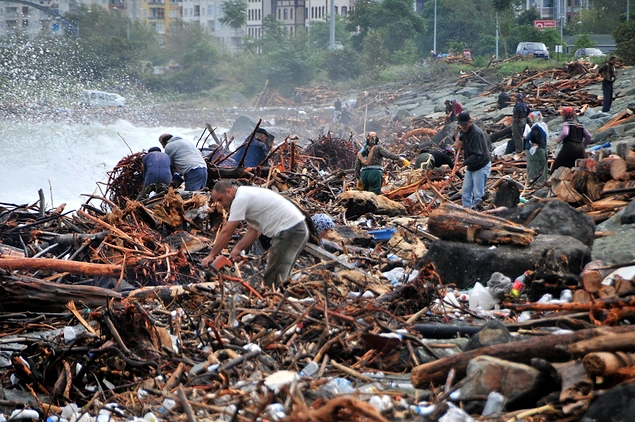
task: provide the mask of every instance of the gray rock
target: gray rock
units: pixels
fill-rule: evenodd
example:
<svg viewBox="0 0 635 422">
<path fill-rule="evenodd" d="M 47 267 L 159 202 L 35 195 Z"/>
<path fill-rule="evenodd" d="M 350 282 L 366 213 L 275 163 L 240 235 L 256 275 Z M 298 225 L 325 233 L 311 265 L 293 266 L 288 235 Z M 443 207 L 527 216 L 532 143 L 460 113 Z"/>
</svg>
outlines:
<svg viewBox="0 0 635 422">
<path fill-rule="evenodd" d="M 437 240 L 432 242 L 426 255 L 417 262 L 417 266 L 422 266 L 428 263 L 434 263 L 437 272 L 445 284 L 454 283 L 461 289 L 476 281 L 485 283 L 494 272 L 499 272 L 513 279 L 521 275 L 524 271 L 538 268 L 577 276 L 585 265 L 591 258 L 591 249 L 578 240 L 570 236 L 550 235 L 538 235 L 530 245 L 525 247 L 509 245 L 502 245 L 497 247 L 453 241 Z"/>
<path fill-rule="evenodd" d="M 567 203 L 560 200 L 554 200 L 547 203 L 536 217 L 529 223 L 528 227 L 536 230 L 542 234 L 550 234 L 567 236 L 571 236 L 577 239 L 589 247 L 593 245 L 595 229 L 595 224 L 592 218 L 583 213 L 577 211 Z"/>
<path fill-rule="evenodd" d="M 257 122 L 250 117 L 244 115 L 237 118 L 234 122 L 230 130 L 230 133 L 235 134 L 250 134 L 256 126 Z"/>
<path fill-rule="evenodd" d="M 398 121 L 411 117 L 411 113 L 408 110 L 404 109 L 399 109 L 395 115 L 393 119 L 393 121 Z"/>
<path fill-rule="evenodd" d="M 606 391 L 597 397 L 590 406 L 580 422 L 623 422 L 633 420 L 633 415 L 635 415 L 635 400 L 632 399 L 635 397 L 635 384 L 621 384 Z"/>
<path fill-rule="evenodd" d="M 487 396 L 492 391 L 496 391 L 502 394 L 510 401 L 516 401 L 533 394 L 537 391 L 542 382 L 541 373 L 530 366 L 503 360 L 488 356 L 478 356 L 469 362 L 466 372 L 468 381 L 461 388 L 460 393 L 461 397 Z"/>
<path fill-rule="evenodd" d="M 633 239 L 635 239 L 635 224 L 629 224 L 617 227 L 615 230 L 616 234 L 609 236 L 601 237 L 595 240 L 592 254 L 594 259 L 602 260 L 606 265 L 621 264 L 635 260 L 635 248 L 633 248 Z"/>
<path fill-rule="evenodd" d="M 485 325 L 478 333 L 471 337 L 466 346 L 465 351 L 477 349 L 483 347 L 499 344 L 509 343 L 514 340 L 506 326 L 500 320 L 490 320 Z"/>
<path fill-rule="evenodd" d="M 622 216 L 620 218 L 620 223 L 624 225 L 628 224 L 632 224 L 635 223 L 635 199 L 629 202 L 629 203 L 623 210 Z"/>
</svg>

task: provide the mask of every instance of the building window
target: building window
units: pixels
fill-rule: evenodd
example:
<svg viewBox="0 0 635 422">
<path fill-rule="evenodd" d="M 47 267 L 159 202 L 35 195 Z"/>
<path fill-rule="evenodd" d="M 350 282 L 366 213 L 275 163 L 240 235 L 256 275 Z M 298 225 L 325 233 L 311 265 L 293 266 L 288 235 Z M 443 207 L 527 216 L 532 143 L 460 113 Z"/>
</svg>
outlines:
<svg viewBox="0 0 635 422">
<path fill-rule="evenodd" d="M 22 14 L 25 15 L 29 15 L 29 7 L 27 6 L 23 6 L 22 9 Z"/>
<path fill-rule="evenodd" d="M 341 11 L 341 15 L 344 16 L 347 14 L 347 8 L 346 6 L 342 6 Z"/>
<path fill-rule="evenodd" d="M 289 19 L 288 14 L 288 9 L 286 8 L 284 8 L 283 15 L 284 20 L 288 20 Z"/>
<path fill-rule="evenodd" d="M 290 15 L 290 19 L 293 19 L 293 15 L 294 9 L 292 8 L 291 7 L 289 11 Z"/>
<path fill-rule="evenodd" d="M 22 27 L 28 27 L 29 25 L 29 21 L 26 19 L 25 18 L 22 22 Z"/>
<path fill-rule="evenodd" d="M 208 12 L 207 10 L 208 17 L 213 17 L 214 15 L 214 7 L 212 6 L 208 6 Z"/>
<path fill-rule="evenodd" d="M 278 9 L 277 14 L 277 19 L 280 20 L 281 20 L 281 9 Z"/>
<path fill-rule="evenodd" d="M 200 7 L 199 5 L 195 5 L 194 8 L 194 16 L 199 17 L 200 15 Z"/>
</svg>

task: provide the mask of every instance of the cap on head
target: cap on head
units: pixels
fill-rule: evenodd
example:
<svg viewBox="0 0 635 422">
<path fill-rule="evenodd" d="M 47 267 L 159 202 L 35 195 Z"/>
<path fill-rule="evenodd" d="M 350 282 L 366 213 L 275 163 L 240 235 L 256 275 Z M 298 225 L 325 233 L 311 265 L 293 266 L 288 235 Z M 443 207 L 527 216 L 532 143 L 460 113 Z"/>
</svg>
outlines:
<svg viewBox="0 0 635 422">
<path fill-rule="evenodd" d="M 457 122 L 458 125 L 464 125 L 468 123 L 471 119 L 471 118 L 468 112 L 467 111 L 463 111 L 458 115 Z"/>
<path fill-rule="evenodd" d="M 266 130 L 262 128 L 257 128 L 259 129 L 256 129 L 255 133 L 258 134 L 263 134 L 268 136 L 269 134 Z"/>
<path fill-rule="evenodd" d="M 165 147 L 165 146 L 167 143 L 173 136 L 170 134 L 165 133 L 165 134 L 160 135 L 159 140 L 160 144 Z"/>
<path fill-rule="evenodd" d="M 518 100 L 522 100 L 523 99 L 523 95 L 520 93 L 519 92 L 516 96 L 517 101 Z"/>
<path fill-rule="evenodd" d="M 148 153 L 155 152 L 161 152 L 161 149 L 160 148 L 155 146 L 156 147 L 151 147 L 148 151 Z"/>
</svg>

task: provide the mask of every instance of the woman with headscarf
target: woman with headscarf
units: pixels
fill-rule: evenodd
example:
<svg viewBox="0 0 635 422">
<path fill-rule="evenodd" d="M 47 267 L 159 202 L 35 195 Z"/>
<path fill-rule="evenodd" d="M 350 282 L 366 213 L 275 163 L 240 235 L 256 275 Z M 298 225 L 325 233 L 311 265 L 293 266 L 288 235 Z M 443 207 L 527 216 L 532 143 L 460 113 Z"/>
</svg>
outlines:
<svg viewBox="0 0 635 422">
<path fill-rule="evenodd" d="M 410 162 L 406 159 L 398 155 L 392 153 L 386 150 L 379 145 L 379 138 L 375 132 L 369 132 L 364 145 L 357 155 L 355 166 L 355 173 L 358 179 L 358 188 L 361 180 L 361 188 L 365 191 L 369 191 L 378 195 L 381 194 L 381 190 L 383 175 L 383 158 L 388 158 L 394 160 L 401 160 L 404 166 L 409 166 Z"/>
<path fill-rule="evenodd" d="M 587 129 L 578 121 L 573 107 L 562 107 L 561 114 L 564 120 L 561 133 L 555 142 L 563 144 L 560 150 L 554 161 L 551 172 L 553 172 L 560 167 L 564 166 L 569 168 L 574 167 L 577 159 L 585 157 L 585 149 L 591 140 L 591 136 Z"/>
<path fill-rule="evenodd" d="M 547 180 L 548 173 L 547 160 L 547 154 L 546 147 L 549 134 L 548 127 L 543 121 L 542 113 L 538 111 L 530 112 L 528 117 L 532 125 L 529 133 L 526 138 L 526 143 L 525 147 L 526 151 L 527 171 L 527 184 L 529 185 L 538 182 L 543 182 Z"/>
</svg>

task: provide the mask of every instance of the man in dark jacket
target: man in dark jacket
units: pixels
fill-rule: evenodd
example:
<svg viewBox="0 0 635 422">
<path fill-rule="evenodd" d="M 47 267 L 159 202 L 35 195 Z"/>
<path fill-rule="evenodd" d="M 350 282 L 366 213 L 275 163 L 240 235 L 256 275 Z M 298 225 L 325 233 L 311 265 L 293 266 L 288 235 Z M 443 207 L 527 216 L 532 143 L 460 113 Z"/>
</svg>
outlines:
<svg viewBox="0 0 635 422">
<path fill-rule="evenodd" d="M 602 85 L 603 97 L 603 101 L 602 112 L 609 112 L 612 104 L 613 98 L 613 84 L 616 78 L 616 74 L 615 65 L 617 61 L 617 56 L 611 56 L 608 62 L 603 65 L 598 69 L 598 73 L 603 76 Z"/>
<path fill-rule="evenodd" d="M 516 96 L 516 103 L 513 109 L 512 132 L 512 138 L 514 142 L 515 152 L 519 153 L 524 151 L 524 144 L 523 135 L 527 121 L 527 117 L 530 112 L 528 105 L 524 101 L 522 94 L 518 93 Z"/>
<path fill-rule="evenodd" d="M 237 165 L 239 165 L 244 155 L 243 167 L 255 167 L 261 164 L 269 154 L 274 140 L 274 136 L 269 134 L 265 129 L 258 128 L 251 143 L 248 147 L 249 137 L 246 138 L 244 143 L 238 148 L 239 150 L 236 154 L 235 160 Z"/>
<path fill-rule="evenodd" d="M 431 148 L 426 146 L 422 148 L 415 162 L 415 169 L 423 168 L 425 170 L 434 168 L 438 168 L 445 164 L 452 168 L 454 167 L 454 150 L 451 146 L 447 146 L 443 151 Z"/>
<path fill-rule="evenodd" d="M 142 160 L 142 175 L 144 179 L 144 188 L 152 184 L 162 184 L 169 185 L 172 181 L 171 158 L 158 147 L 151 147 Z"/>
<path fill-rule="evenodd" d="M 457 123 L 460 129 L 460 133 L 456 140 L 456 151 L 462 150 L 463 159 L 463 163 L 466 168 L 462 189 L 462 205 L 467 208 L 479 208 L 485 191 L 486 183 L 490 173 L 491 167 L 490 153 L 486 136 L 472 121 L 468 112 L 461 112 L 458 117 Z"/>
</svg>

